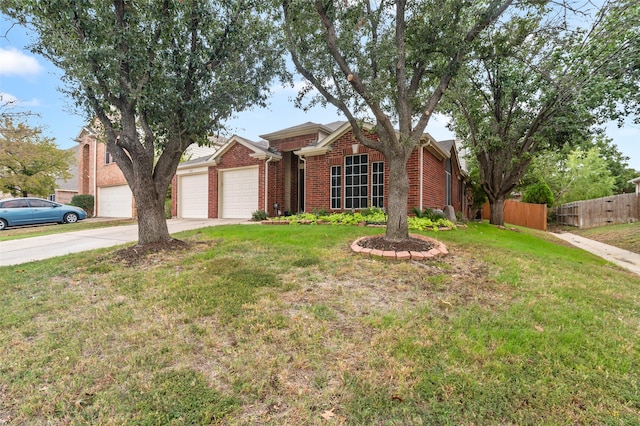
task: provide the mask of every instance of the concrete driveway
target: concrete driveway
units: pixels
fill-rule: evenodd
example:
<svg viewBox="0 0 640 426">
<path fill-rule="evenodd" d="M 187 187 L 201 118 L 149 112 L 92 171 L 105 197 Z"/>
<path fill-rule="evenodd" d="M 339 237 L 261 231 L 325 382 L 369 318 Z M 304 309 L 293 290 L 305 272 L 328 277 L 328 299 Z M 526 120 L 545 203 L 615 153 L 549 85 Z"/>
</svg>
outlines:
<svg viewBox="0 0 640 426">
<path fill-rule="evenodd" d="M 138 225 L 134 225 L 118 226 L 64 233 L 0 242 L 0 266 L 14 265 L 90 250 L 118 245 L 138 241 Z M 167 223 L 170 234 L 178 232 L 206 227 L 231 224 L 252 223 L 244 219 L 169 219 Z"/>
</svg>

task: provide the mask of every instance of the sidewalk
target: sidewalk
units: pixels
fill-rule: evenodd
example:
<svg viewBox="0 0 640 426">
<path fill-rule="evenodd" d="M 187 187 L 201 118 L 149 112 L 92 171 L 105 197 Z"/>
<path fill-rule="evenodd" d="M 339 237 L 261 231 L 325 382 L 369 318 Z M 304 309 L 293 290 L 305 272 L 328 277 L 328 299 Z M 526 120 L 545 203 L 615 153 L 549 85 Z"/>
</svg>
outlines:
<svg viewBox="0 0 640 426">
<path fill-rule="evenodd" d="M 117 226 L 27 238 L 0 242 L 0 266 L 16 265 L 33 261 L 46 259 L 73 253 L 102 248 L 138 241 L 138 224 L 131 225 Z M 170 234 L 183 231 L 219 225 L 249 223 L 246 219 L 169 219 L 167 223 Z"/>
<path fill-rule="evenodd" d="M 566 241 L 577 247 L 582 249 L 613 263 L 621 267 L 640 275 L 640 254 L 635 253 L 612 246 L 592 240 L 573 234 L 566 232 L 561 233 L 551 233 L 556 237 Z"/>
</svg>

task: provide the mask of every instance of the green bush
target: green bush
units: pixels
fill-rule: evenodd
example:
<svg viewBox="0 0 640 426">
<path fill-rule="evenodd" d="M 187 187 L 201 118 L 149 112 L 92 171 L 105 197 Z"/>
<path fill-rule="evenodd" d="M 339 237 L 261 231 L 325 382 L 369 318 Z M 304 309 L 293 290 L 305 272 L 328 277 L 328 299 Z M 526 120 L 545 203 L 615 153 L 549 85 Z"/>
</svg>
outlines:
<svg viewBox="0 0 640 426">
<path fill-rule="evenodd" d="M 259 221 L 266 220 L 268 216 L 265 210 L 257 210 L 252 213 L 252 220 L 255 221 Z"/>
<path fill-rule="evenodd" d="M 273 220 L 282 220 L 287 221 L 292 225 L 297 225 L 301 223 L 306 223 L 315 224 L 319 221 L 327 222 L 333 225 L 355 225 L 363 223 L 370 224 L 386 224 L 387 217 L 382 209 L 372 210 L 374 209 L 367 209 L 366 215 L 358 211 L 354 212 L 348 211 L 341 213 L 335 213 L 324 216 L 317 217 L 316 214 L 308 213 L 302 213 L 292 216 L 276 218 L 270 218 Z M 455 228 L 455 224 L 443 217 L 434 213 L 435 217 L 432 219 L 425 217 L 421 218 L 413 217 L 408 217 L 408 225 L 409 229 L 424 230 L 438 230 L 439 227 L 448 227 Z"/>
<path fill-rule="evenodd" d="M 165 201 L 164 208 L 165 219 L 171 219 L 172 217 L 172 212 L 171 210 L 172 206 L 172 202 L 171 198 L 167 198 Z"/>
<path fill-rule="evenodd" d="M 446 217 L 443 213 L 439 212 L 437 212 L 429 208 L 425 208 L 422 212 L 419 208 L 415 207 L 414 206 L 413 211 L 414 213 L 417 218 L 425 218 L 429 219 L 433 221 L 436 221 L 440 219 L 446 219 Z"/>
<path fill-rule="evenodd" d="M 77 207 L 81 208 L 87 212 L 88 217 L 93 217 L 94 213 L 93 208 L 94 210 L 94 196 L 89 194 L 80 194 L 74 196 L 69 204 Z"/>
<path fill-rule="evenodd" d="M 554 201 L 554 197 L 547 183 L 542 180 L 527 187 L 523 195 L 523 202 L 527 203 L 540 204 L 547 204 L 549 207 L 553 205 Z"/>
</svg>

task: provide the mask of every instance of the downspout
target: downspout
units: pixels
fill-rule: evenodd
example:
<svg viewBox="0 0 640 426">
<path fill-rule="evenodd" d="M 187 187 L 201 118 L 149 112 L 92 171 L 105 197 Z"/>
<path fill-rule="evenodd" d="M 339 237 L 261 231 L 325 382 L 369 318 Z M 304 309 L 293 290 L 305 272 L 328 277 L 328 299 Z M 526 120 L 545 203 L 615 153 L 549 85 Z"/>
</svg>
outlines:
<svg viewBox="0 0 640 426">
<path fill-rule="evenodd" d="M 307 204 L 306 200 L 307 196 L 306 185 L 307 185 L 306 166 L 306 159 L 303 155 L 298 157 L 302 160 L 304 169 L 303 168 L 304 184 L 304 200 L 303 198 L 304 211 L 308 210 L 307 209 Z"/>
<path fill-rule="evenodd" d="M 98 159 L 97 152 L 97 139 L 95 136 L 93 139 L 94 156 L 93 173 L 93 193 L 94 197 L 93 210 L 94 217 L 97 217 L 97 163 Z"/>
<path fill-rule="evenodd" d="M 424 160 L 423 157 L 423 153 L 425 145 L 420 144 L 419 146 L 420 150 L 419 155 L 419 208 L 422 213 L 423 209 L 423 179 L 424 181 L 423 172 L 423 164 Z"/>
<path fill-rule="evenodd" d="M 265 176 L 264 183 L 265 187 L 264 194 L 264 211 L 267 212 L 267 216 L 268 214 L 268 165 L 273 159 L 273 157 L 270 157 L 266 160 L 265 165 Z"/>
</svg>

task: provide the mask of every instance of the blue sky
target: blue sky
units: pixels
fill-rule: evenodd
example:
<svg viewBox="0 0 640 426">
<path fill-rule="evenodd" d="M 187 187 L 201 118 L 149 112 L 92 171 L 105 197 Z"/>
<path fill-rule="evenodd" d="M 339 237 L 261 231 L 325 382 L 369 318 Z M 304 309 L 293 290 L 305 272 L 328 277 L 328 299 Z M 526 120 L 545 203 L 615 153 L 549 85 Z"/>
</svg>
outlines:
<svg viewBox="0 0 640 426">
<path fill-rule="evenodd" d="M 9 20 L 0 14 L 0 87 L 1 105 L 12 100 L 16 106 L 12 111 L 30 111 L 37 114 L 29 118 L 30 124 L 42 127 L 45 136 L 54 138 L 59 148 L 68 148 L 75 145 L 74 139 L 79 133 L 87 121 L 86 117 L 74 110 L 73 101 L 58 90 L 61 85 L 61 72 L 44 58 L 34 55 L 28 51 L 27 47 L 32 40 L 23 28 L 17 26 L 11 27 Z M 345 119 L 332 107 L 322 108 L 317 106 L 307 113 L 294 107 L 293 102 L 296 92 L 294 88 L 283 88 L 276 84 L 269 108 L 259 108 L 240 113 L 227 123 L 231 134 L 235 133 L 248 139 L 258 141 L 260 134 L 265 134 L 309 121 L 327 123 Z M 607 134 L 622 153 L 630 158 L 628 162 L 629 166 L 640 171 L 640 126 L 629 121 L 620 129 L 614 123 L 607 127 Z M 450 139 L 455 137 L 446 127 L 446 117 L 434 116 L 428 126 L 427 131 L 438 140 Z"/>
</svg>

